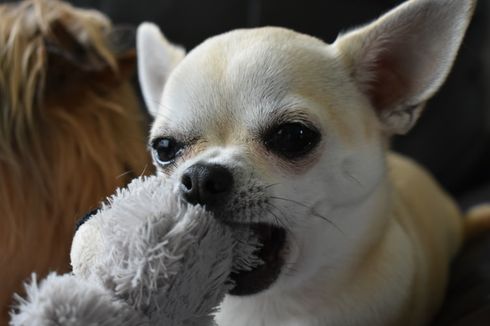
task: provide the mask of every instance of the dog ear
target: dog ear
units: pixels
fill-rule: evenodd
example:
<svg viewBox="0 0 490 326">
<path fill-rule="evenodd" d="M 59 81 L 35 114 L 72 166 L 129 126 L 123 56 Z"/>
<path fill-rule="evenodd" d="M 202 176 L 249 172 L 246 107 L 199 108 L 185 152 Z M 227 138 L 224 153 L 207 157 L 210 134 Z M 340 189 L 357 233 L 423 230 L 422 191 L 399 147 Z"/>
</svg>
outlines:
<svg viewBox="0 0 490 326">
<path fill-rule="evenodd" d="M 150 113 L 155 116 L 159 108 L 159 102 L 165 84 L 170 73 L 175 67 L 185 56 L 185 50 L 172 44 L 164 37 L 159 28 L 155 24 L 149 23 L 143 23 L 138 27 L 137 38 L 138 75 L 144 99 Z"/>
<path fill-rule="evenodd" d="M 334 44 L 339 51 L 342 58 L 349 68 L 353 78 L 360 88 L 369 98 L 387 132 L 391 134 L 402 134 L 407 132 L 415 123 L 421 112 L 425 102 L 438 90 L 446 78 L 453 63 L 475 7 L 476 0 L 409 0 L 367 26 L 351 31 L 339 37 Z"/>
<path fill-rule="evenodd" d="M 134 48 L 134 39 L 123 46 L 119 44 L 113 44 L 114 34 L 112 29 L 110 35 L 105 35 L 103 30 L 100 31 L 101 38 L 87 37 L 88 33 L 83 29 L 77 30 L 76 22 L 69 28 L 69 22 L 58 19 L 50 22 L 49 31 L 44 37 L 44 43 L 48 73 L 46 77 L 45 90 L 48 95 L 52 93 L 59 97 L 60 93 L 83 89 L 80 85 L 86 83 L 104 85 L 104 87 L 112 87 L 130 79 L 136 66 L 136 52 Z M 117 36 L 121 39 L 121 32 Z"/>
</svg>

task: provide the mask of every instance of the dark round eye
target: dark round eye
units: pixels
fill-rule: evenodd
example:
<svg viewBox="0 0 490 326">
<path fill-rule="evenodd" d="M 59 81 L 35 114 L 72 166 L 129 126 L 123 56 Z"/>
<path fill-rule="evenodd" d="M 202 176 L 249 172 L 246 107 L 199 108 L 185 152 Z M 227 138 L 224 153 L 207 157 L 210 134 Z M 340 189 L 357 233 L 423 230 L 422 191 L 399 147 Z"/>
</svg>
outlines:
<svg viewBox="0 0 490 326">
<path fill-rule="evenodd" d="M 307 154 L 316 146 L 320 139 L 320 133 L 315 128 L 307 126 L 305 124 L 297 122 L 293 122 L 289 123 L 285 123 L 271 129 L 264 138 L 265 147 L 269 150 L 288 159 L 297 159 Z"/>
<path fill-rule="evenodd" d="M 154 156 L 158 163 L 163 165 L 168 164 L 175 160 L 175 159 L 180 153 L 183 147 L 181 143 L 177 142 L 174 138 L 158 138 L 153 141 L 152 146 L 154 152 Z"/>
</svg>

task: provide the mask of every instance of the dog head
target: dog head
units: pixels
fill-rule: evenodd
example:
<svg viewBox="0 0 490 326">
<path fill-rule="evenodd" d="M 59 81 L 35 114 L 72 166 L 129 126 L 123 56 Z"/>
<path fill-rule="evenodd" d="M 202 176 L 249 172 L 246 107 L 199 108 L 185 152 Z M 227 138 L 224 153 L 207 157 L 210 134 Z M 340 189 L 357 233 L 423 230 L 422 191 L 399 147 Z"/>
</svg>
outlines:
<svg viewBox="0 0 490 326">
<path fill-rule="evenodd" d="M 109 93 L 121 83 L 127 81 L 136 61 L 134 47 L 124 49 L 119 46 L 121 42 L 112 42 L 120 36 L 107 18 L 97 11 L 75 8 L 68 4 L 57 0 L 27 0 L 20 2 L 0 5 L 0 111 L 0 128 L 1 136 L 0 145 L 3 151 L 7 151 L 13 142 L 24 143 L 28 133 L 34 129 L 36 124 L 55 110 L 64 110 L 64 114 L 77 111 L 74 106 L 81 107 L 93 98 L 90 93 L 95 91 Z M 71 111 L 65 110 L 70 107 Z"/>
<path fill-rule="evenodd" d="M 415 123 L 425 103 L 443 83 L 454 60 L 474 7 L 474 0 L 410 0 L 369 25 L 346 33 L 329 45 L 315 38 L 284 29 L 271 27 L 234 31 L 209 39 L 186 55 L 181 48 L 171 45 L 153 24 L 143 24 L 138 30 L 139 72 L 146 102 L 155 119 L 151 134 L 151 145 L 155 163 L 161 173 L 176 178 L 176 184 L 190 203 L 204 205 L 227 223 L 247 223 L 254 227 L 263 241 L 262 255 L 265 265 L 245 275 L 237 275 L 235 294 L 251 294 L 261 291 L 296 287 L 326 270 L 338 271 L 375 239 L 386 223 L 380 211 L 384 199 L 381 195 L 386 184 L 385 151 L 388 135 L 406 133 Z"/>
<path fill-rule="evenodd" d="M 129 79 L 136 62 L 134 43 L 126 42 L 131 47 L 123 47 L 122 36 L 106 17 L 95 11 L 76 8 L 64 2 L 55 0 L 26 0 L 18 2 L 0 5 L 0 176 L 0 245 L 3 253 L 0 262 L 11 261 L 6 273 L 12 277 L 4 282 L 10 287 L 16 286 L 35 268 L 38 273 L 68 266 L 67 249 L 70 242 L 75 218 L 96 205 L 119 186 L 124 186 L 127 174 L 140 175 L 149 159 L 144 143 L 145 133 L 138 101 Z M 35 261 L 27 254 L 37 251 Z M 8 286 L 1 295 L 10 295 Z"/>
</svg>

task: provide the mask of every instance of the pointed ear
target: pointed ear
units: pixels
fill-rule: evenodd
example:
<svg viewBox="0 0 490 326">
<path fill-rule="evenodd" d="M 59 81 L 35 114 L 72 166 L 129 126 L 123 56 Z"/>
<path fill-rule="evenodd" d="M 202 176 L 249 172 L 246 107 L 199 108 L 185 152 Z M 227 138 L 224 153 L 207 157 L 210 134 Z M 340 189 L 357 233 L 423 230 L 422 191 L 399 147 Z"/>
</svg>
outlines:
<svg viewBox="0 0 490 326">
<path fill-rule="evenodd" d="M 144 99 L 150 113 L 155 116 L 159 108 L 159 102 L 166 82 L 170 73 L 175 67 L 185 56 L 185 50 L 178 46 L 173 45 L 164 37 L 159 28 L 155 24 L 149 23 L 143 23 L 138 27 L 137 34 L 138 75 Z"/>
<path fill-rule="evenodd" d="M 350 70 L 351 74 L 361 91 L 367 95 L 376 111 L 386 131 L 391 134 L 395 133 L 402 134 L 407 132 L 415 123 L 422 110 L 424 104 L 439 88 L 446 78 L 454 61 L 475 6 L 476 0 L 409 0 L 369 25 L 340 36 L 334 44 L 338 49 L 342 58 Z"/>
</svg>

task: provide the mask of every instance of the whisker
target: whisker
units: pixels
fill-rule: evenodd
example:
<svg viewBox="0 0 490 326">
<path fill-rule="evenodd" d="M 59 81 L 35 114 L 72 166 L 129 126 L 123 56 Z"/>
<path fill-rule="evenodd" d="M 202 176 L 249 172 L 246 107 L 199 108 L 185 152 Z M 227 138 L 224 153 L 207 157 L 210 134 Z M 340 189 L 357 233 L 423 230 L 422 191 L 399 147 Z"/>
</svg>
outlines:
<svg viewBox="0 0 490 326">
<path fill-rule="evenodd" d="M 286 213 L 279 207 L 270 203 L 268 204 L 272 206 L 272 207 L 279 211 L 282 216 L 284 217 L 284 221 L 285 225 L 289 226 L 291 228 L 293 226 L 293 222 L 290 216 Z"/>
<path fill-rule="evenodd" d="M 119 179 L 133 172 L 130 170 L 127 171 L 117 176 L 116 179 Z"/>
<path fill-rule="evenodd" d="M 148 163 L 147 165 L 146 163 L 141 174 L 140 173 L 140 177 L 144 175 L 145 174 L 148 167 Z"/>
<path fill-rule="evenodd" d="M 269 196 L 269 198 L 275 199 L 282 200 L 286 201 L 291 202 L 305 208 L 311 208 L 305 204 L 301 202 L 297 201 L 287 198 L 280 197 L 274 196 Z"/>
<path fill-rule="evenodd" d="M 268 189 L 274 186 L 276 186 L 280 184 L 278 183 L 274 183 L 272 184 L 271 184 L 264 186 L 264 189 Z"/>
<path fill-rule="evenodd" d="M 363 185 L 358 178 L 357 178 L 352 174 L 347 171 L 345 171 L 345 174 L 356 183 L 360 186 L 363 187 L 364 187 Z"/>
<path fill-rule="evenodd" d="M 153 99 L 148 99 L 152 102 L 160 107 L 160 108 L 166 110 L 164 109 L 168 109 L 168 107 L 164 105 L 164 104 L 159 101 L 161 100 Z"/>
<path fill-rule="evenodd" d="M 266 210 L 274 216 L 276 222 L 281 226 L 286 229 L 290 229 L 290 226 L 287 217 L 279 208 L 272 204 L 268 202 L 267 203 L 269 209 Z M 281 219 L 274 213 L 273 214 L 272 208 L 278 210 L 280 214 L 285 218 Z"/>
<path fill-rule="evenodd" d="M 281 223 L 281 222 L 277 215 L 272 212 L 272 210 L 268 209 L 267 208 L 267 212 L 271 214 L 272 215 L 275 222 L 283 227 L 285 226 Z"/>
<path fill-rule="evenodd" d="M 274 199 L 287 201 L 307 209 L 310 210 L 313 216 L 320 218 L 335 227 L 339 232 L 344 233 L 333 221 L 322 215 L 318 213 L 311 207 L 301 202 L 286 198 L 274 196 L 269 196 L 269 198 Z"/>
</svg>

